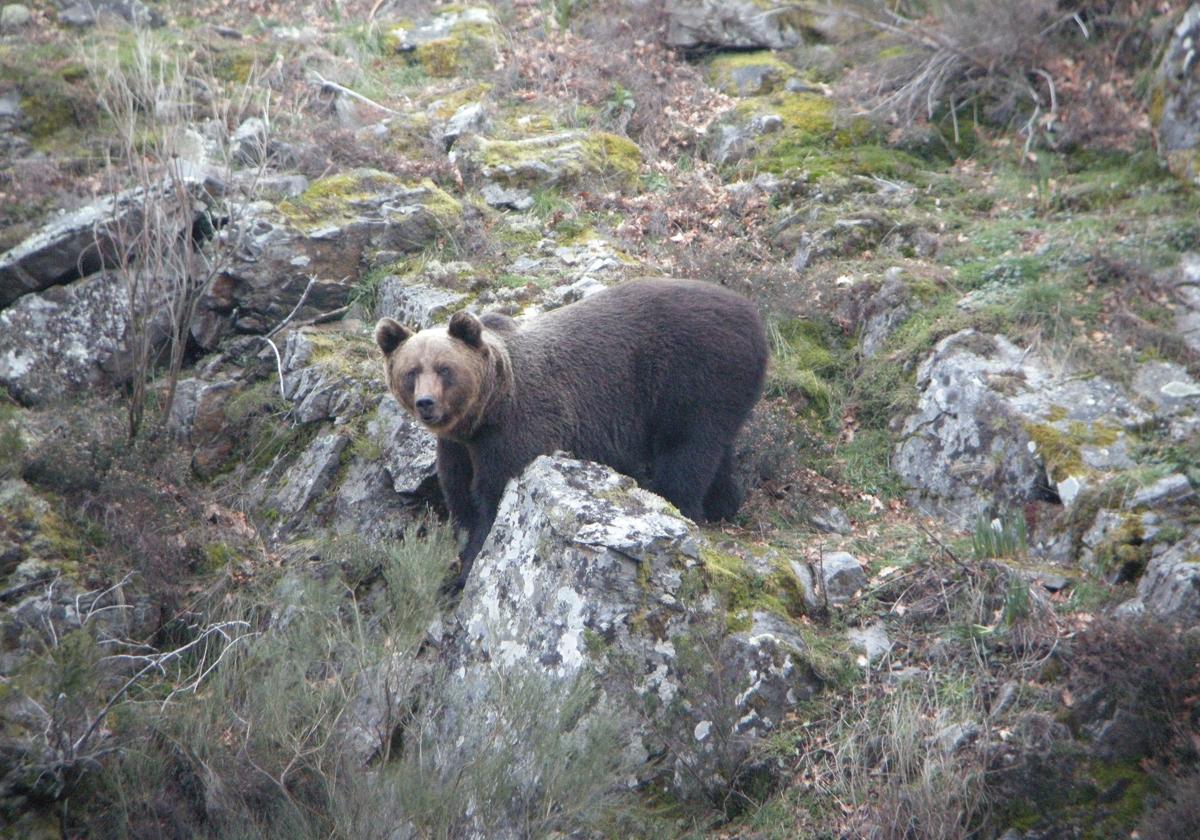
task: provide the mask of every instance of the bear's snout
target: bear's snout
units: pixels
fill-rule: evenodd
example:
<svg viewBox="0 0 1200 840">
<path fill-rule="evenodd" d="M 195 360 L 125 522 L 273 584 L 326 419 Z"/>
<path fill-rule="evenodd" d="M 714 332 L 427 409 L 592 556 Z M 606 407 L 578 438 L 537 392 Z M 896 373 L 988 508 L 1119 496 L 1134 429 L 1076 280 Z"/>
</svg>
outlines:
<svg viewBox="0 0 1200 840">
<path fill-rule="evenodd" d="M 438 420 L 438 413 L 437 402 L 433 396 L 429 395 L 421 395 L 414 400 L 414 406 L 422 421 L 429 422 Z"/>
</svg>

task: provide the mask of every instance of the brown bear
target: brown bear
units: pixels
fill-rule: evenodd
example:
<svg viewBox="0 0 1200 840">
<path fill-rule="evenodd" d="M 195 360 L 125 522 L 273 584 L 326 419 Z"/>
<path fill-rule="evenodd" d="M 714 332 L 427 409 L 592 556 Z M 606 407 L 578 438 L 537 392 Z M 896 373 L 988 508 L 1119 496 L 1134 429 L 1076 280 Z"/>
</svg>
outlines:
<svg viewBox="0 0 1200 840">
<path fill-rule="evenodd" d="M 467 534 L 458 582 L 461 586 L 491 527 L 506 483 L 539 455 L 564 450 L 623 472 L 669 500 L 692 520 L 729 518 L 742 501 L 732 474 L 734 439 L 761 394 L 768 354 L 763 325 L 754 304 L 725 288 L 699 281 L 648 279 L 627 282 L 520 324 L 503 315 L 456 313 L 446 327 L 414 332 L 388 317 L 378 321 L 374 336 L 383 353 L 387 385 L 398 401 L 437 437 L 437 473 L 453 522 Z"/>
</svg>

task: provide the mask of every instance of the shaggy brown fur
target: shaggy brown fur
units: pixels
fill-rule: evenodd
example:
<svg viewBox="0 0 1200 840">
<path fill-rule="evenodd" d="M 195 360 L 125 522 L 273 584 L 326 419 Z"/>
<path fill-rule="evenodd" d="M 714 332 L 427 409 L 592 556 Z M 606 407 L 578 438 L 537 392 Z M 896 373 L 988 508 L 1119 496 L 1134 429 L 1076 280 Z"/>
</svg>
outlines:
<svg viewBox="0 0 1200 840">
<path fill-rule="evenodd" d="M 438 476 L 455 525 L 468 533 L 459 583 L 463 582 L 491 527 L 505 484 L 537 456 L 562 449 L 624 472 L 674 503 L 683 514 L 697 520 L 727 518 L 735 513 L 742 498 L 732 476 L 732 443 L 761 392 L 768 352 L 764 331 L 755 307 L 746 299 L 713 284 L 679 280 L 642 280 L 625 283 L 520 325 L 503 316 L 455 313 L 448 326 L 415 333 L 387 317 L 377 324 L 375 336 L 385 358 L 385 374 L 390 390 L 406 409 L 438 436 Z"/>
</svg>

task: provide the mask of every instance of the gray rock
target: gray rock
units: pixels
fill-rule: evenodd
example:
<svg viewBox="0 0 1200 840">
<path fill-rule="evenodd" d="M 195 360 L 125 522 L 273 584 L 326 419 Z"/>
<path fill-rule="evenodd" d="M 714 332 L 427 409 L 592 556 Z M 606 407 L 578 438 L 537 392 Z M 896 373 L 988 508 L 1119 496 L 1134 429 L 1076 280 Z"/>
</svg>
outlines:
<svg viewBox="0 0 1200 840">
<path fill-rule="evenodd" d="M 132 353 L 129 344 L 130 309 L 125 284 L 116 274 L 100 273 L 67 285 L 53 287 L 39 294 L 28 294 L 0 314 L 0 385 L 24 405 L 41 405 L 74 394 L 126 384 L 132 372 Z M 152 349 L 163 347 L 168 333 L 160 311 L 151 307 L 145 321 Z"/>
<path fill-rule="evenodd" d="M 192 467 L 201 476 L 213 475 L 223 466 L 236 447 L 237 442 L 228 432 L 225 410 L 228 401 L 237 391 L 237 383 L 230 380 L 210 382 L 199 379 L 185 379 L 177 383 L 175 399 L 168 417 L 168 430 L 192 449 Z"/>
<path fill-rule="evenodd" d="M 244 166 L 254 166 L 262 163 L 266 160 L 269 146 L 269 128 L 267 122 L 259 117 L 250 117 L 242 122 L 235 131 L 231 139 L 231 153 L 234 161 L 238 164 Z"/>
<path fill-rule="evenodd" d="M 376 309 L 377 317 L 391 317 L 412 328 L 424 329 L 445 321 L 456 311 L 464 306 L 468 300 L 467 295 L 410 281 L 395 275 L 389 275 L 381 280 L 378 290 Z"/>
<path fill-rule="evenodd" d="M 0 257 L 0 308 L 6 307 L 22 295 L 76 280 L 115 264 L 116 242 L 134 240 L 141 226 L 148 199 L 147 192 L 138 187 L 61 215 Z M 194 199 L 206 197 L 206 187 L 201 176 L 199 180 L 188 182 Z M 169 203 L 176 193 L 164 184 L 161 194 Z"/>
<path fill-rule="evenodd" d="M 529 209 L 533 206 L 534 200 L 531 192 L 525 189 L 513 187 L 506 187 L 493 183 L 488 183 L 482 187 L 481 194 L 487 204 L 492 207 L 499 209 L 510 209 L 522 212 Z"/>
<path fill-rule="evenodd" d="M 782 119 L 777 115 L 757 115 L 744 121 L 731 121 L 727 118 L 712 124 L 706 131 L 704 148 L 707 159 L 719 165 L 732 164 L 754 155 L 757 149 L 757 138 L 778 131 L 782 126 Z M 736 115 L 736 111 L 729 111 L 730 115 Z"/>
<path fill-rule="evenodd" d="M 158 27 L 163 25 L 164 21 L 161 15 L 139 0 L 57 0 L 60 10 L 58 15 L 59 21 L 70 26 L 83 27 L 92 26 L 103 16 L 141 27 Z"/>
<path fill-rule="evenodd" d="M 432 433 L 416 422 L 398 405 L 393 397 L 388 395 L 381 398 L 377 413 L 368 423 L 368 435 L 380 445 L 383 451 L 383 464 L 391 480 L 394 491 L 407 498 L 425 498 L 436 497 L 438 490 L 436 471 L 436 440 Z"/>
<path fill-rule="evenodd" d="M 666 42 L 671 47 L 689 49 L 712 47 L 727 49 L 763 48 L 786 49 L 802 44 L 802 33 L 795 23 L 796 5 L 787 3 L 757 2 L 753 0 L 669 0 L 664 7 L 667 25 Z"/>
<path fill-rule="evenodd" d="M 876 355 L 899 326 L 903 324 L 910 314 L 909 305 L 910 293 L 902 278 L 902 271 L 897 268 L 889 268 L 885 274 L 884 281 L 878 292 L 869 299 L 863 310 L 860 349 L 862 356 L 869 359 Z"/>
<path fill-rule="evenodd" d="M 1200 624 L 1200 536 L 1193 532 L 1190 537 L 1171 546 L 1161 554 L 1151 559 L 1138 585 L 1138 597 L 1146 610 L 1161 618 L 1190 627 Z"/>
<path fill-rule="evenodd" d="M 21 28 L 29 23 L 32 17 L 29 8 L 19 3 L 9 3 L 0 8 L 0 30 L 9 31 Z"/>
<path fill-rule="evenodd" d="M 1193 4 L 1184 14 L 1177 25 L 1157 72 L 1157 97 L 1161 97 L 1162 108 L 1155 127 L 1158 150 L 1170 169 L 1179 176 L 1200 185 L 1200 170 L 1194 161 L 1200 144 L 1200 64 L 1196 61 L 1197 47 L 1200 42 L 1200 4 Z"/>
<path fill-rule="evenodd" d="M 606 288 L 604 284 L 587 274 L 574 282 L 562 287 L 558 287 L 550 291 L 546 297 L 545 308 L 549 309 L 568 304 L 581 300 Z"/>
<path fill-rule="evenodd" d="M 747 759 L 753 744 L 778 726 L 788 708 L 820 687 L 804 658 L 804 642 L 783 618 L 756 612 L 749 630 L 697 645 L 702 626 L 720 609 L 711 595 L 689 594 L 684 581 L 698 573 L 701 541 L 695 526 L 677 515 L 663 499 L 638 488 L 632 480 L 596 464 L 546 456 L 536 459 L 506 490 L 493 528 L 473 568 L 451 626 L 459 627 L 442 644 L 466 697 L 477 696 L 498 676 L 533 673 L 551 681 L 567 681 L 594 670 L 601 692 L 593 711 L 626 716 L 627 751 L 643 758 L 662 749 L 664 725 L 669 727 L 672 752 L 666 769 L 647 764 L 637 772 L 647 778 L 666 772 L 677 791 L 700 792 L 715 779 L 722 749 Z M 732 683 L 721 696 L 696 694 L 696 684 L 683 679 L 685 648 L 698 655 L 708 650 L 717 669 Z M 658 707 L 662 713 L 643 719 L 628 718 L 635 703 Z M 447 723 L 467 717 L 467 710 L 447 708 Z"/>
<path fill-rule="evenodd" d="M 1083 379 L 1055 369 L 1037 354 L 1019 348 L 1000 336 L 985 336 L 969 329 L 943 339 L 917 370 L 918 409 L 904 421 L 901 442 L 893 453 L 892 466 L 911 489 L 910 501 L 923 512 L 949 518 L 960 527 L 971 527 L 976 520 L 1048 496 L 1047 458 L 1050 473 L 1074 464 L 1073 455 L 1090 473 L 1129 467 L 1126 433 L 1151 419 L 1112 383 L 1099 377 Z M 1035 436 L 1061 443 L 1047 451 L 1039 451 Z M 1069 476 L 1053 475 L 1058 482 Z"/>
<path fill-rule="evenodd" d="M 822 555 L 819 565 L 826 597 L 831 605 L 843 605 L 867 585 L 867 578 L 857 558 L 843 550 Z"/>
<path fill-rule="evenodd" d="M 892 643 L 887 633 L 886 627 L 882 621 L 876 621 L 869 625 L 859 628 L 852 628 L 846 632 L 851 645 L 864 653 L 867 664 L 873 664 L 891 651 Z"/>
<path fill-rule="evenodd" d="M 296 422 L 313 423 L 331 420 L 339 424 L 354 416 L 365 413 L 367 396 L 359 383 L 326 366 L 309 364 L 315 350 L 310 338 L 301 330 L 289 334 L 283 353 L 283 395 L 294 404 L 293 412 Z"/>
<path fill-rule="evenodd" d="M 1071 583 L 1070 579 L 1064 576 L 1051 573 L 1040 573 L 1037 577 L 1038 581 L 1043 588 L 1052 593 L 1061 591 L 1067 588 Z"/>
<path fill-rule="evenodd" d="M 468 133 L 482 132 L 488 124 L 486 111 L 481 103 L 468 103 L 458 108 L 441 130 L 440 137 L 447 152 L 458 139 Z"/>
<path fill-rule="evenodd" d="M 1156 511 L 1194 504 L 1196 494 L 1186 476 L 1177 473 L 1166 476 L 1150 485 L 1137 491 L 1124 507 L 1131 509 L 1146 508 Z"/>
<path fill-rule="evenodd" d="M 778 60 L 767 60 L 759 63 L 741 63 L 721 72 L 716 81 L 723 92 L 739 96 L 754 96 L 767 94 L 783 86 L 793 73 L 784 69 Z"/>
<path fill-rule="evenodd" d="M 329 488 L 340 467 L 342 452 L 349 443 L 349 438 L 341 434 L 331 434 L 317 438 L 287 471 L 282 486 L 273 494 L 272 501 L 277 510 L 285 516 L 293 516 L 302 512 Z"/>
<path fill-rule="evenodd" d="M 1020 684 L 1014 681 L 1010 680 L 1002 684 L 993 701 L 989 712 L 990 716 L 995 717 L 1001 714 L 1011 708 L 1017 699 L 1019 694 Z"/>
<path fill-rule="evenodd" d="M 400 539 L 408 527 L 428 516 L 428 503 L 437 501 L 439 492 L 436 480 L 432 475 L 423 495 L 396 493 L 389 469 L 383 461 L 361 456 L 354 453 L 336 489 L 332 513 L 333 529 L 341 533 L 351 533 L 370 541 L 388 541 Z"/>
<path fill-rule="evenodd" d="M 948 726 L 936 733 L 931 740 L 933 745 L 948 757 L 977 740 L 981 731 L 979 726 L 971 721 Z"/>
<path fill-rule="evenodd" d="M 1200 384 L 1195 381 L 1181 365 L 1171 362 L 1156 361 L 1144 363 L 1138 366 L 1134 374 L 1132 385 L 1134 391 L 1154 405 L 1156 415 L 1168 416 L 1184 412 L 1195 412 L 1200 406 Z"/>
<path fill-rule="evenodd" d="M 813 512 L 809 517 L 809 522 L 820 531 L 844 535 L 852 532 L 853 526 L 846 514 L 839 508 L 835 506 Z"/>
<path fill-rule="evenodd" d="M 1176 301 L 1179 305 L 1175 320 L 1175 328 L 1188 347 L 1194 352 L 1200 353 L 1200 254 L 1190 253 L 1182 256 L 1178 266 L 1168 281 Z"/>
<path fill-rule="evenodd" d="M 816 584 L 816 580 L 812 570 L 806 563 L 796 559 L 789 560 L 789 566 L 800 587 L 806 610 L 812 611 L 822 607 L 821 596 Z"/>
</svg>

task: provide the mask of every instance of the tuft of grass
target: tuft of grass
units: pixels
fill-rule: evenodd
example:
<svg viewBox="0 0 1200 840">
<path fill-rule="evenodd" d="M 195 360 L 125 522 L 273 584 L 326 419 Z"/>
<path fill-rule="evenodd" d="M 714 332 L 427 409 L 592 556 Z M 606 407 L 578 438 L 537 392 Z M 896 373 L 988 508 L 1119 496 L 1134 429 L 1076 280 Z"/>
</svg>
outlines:
<svg viewBox="0 0 1200 840">
<path fill-rule="evenodd" d="M 1027 527 L 1024 516 L 1018 512 L 1008 516 L 990 519 L 983 517 L 977 520 L 972 536 L 972 548 L 975 559 L 980 561 L 1001 558 L 1022 558 L 1027 555 L 1028 547 Z"/>
</svg>

